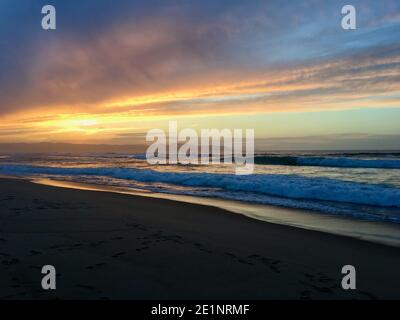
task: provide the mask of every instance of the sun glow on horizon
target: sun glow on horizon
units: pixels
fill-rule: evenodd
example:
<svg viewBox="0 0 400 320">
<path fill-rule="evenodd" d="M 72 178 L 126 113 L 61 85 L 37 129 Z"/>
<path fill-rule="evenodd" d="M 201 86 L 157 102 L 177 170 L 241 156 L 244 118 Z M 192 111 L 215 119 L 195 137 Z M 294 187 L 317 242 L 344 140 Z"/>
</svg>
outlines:
<svg viewBox="0 0 400 320">
<path fill-rule="evenodd" d="M 400 41 L 400 21 L 391 19 L 394 8 L 371 0 L 366 0 L 360 20 L 360 29 L 345 33 L 339 24 L 337 4 L 313 4 L 313 10 L 307 10 L 302 3 L 282 4 L 278 1 L 219 3 L 217 8 L 199 3 L 186 6 L 154 5 L 142 2 L 133 8 L 105 3 L 89 11 L 93 20 L 87 21 L 88 7 L 77 13 L 73 5 L 65 4 L 63 8 L 64 22 L 75 19 L 79 22 L 51 33 L 16 22 L 21 10 L 29 11 L 26 5 L 6 5 L 2 11 L 4 23 L 12 25 L 18 37 L 4 29 L 2 36 L 5 45 L 0 56 L 0 84 L 0 142 L 81 141 L 93 141 L 103 143 L 128 142 L 135 138 L 144 141 L 143 135 L 151 128 L 163 128 L 169 120 L 177 120 L 185 127 L 208 127 L 254 128 L 256 137 L 281 137 L 357 133 L 398 134 L 400 129 L 391 123 L 395 113 L 388 109 L 400 109 Z M 20 48 L 26 48 L 33 58 L 28 60 Z M 33 10 L 26 23 L 36 20 Z M 280 8 L 279 13 L 274 9 L 277 4 Z"/>
</svg>

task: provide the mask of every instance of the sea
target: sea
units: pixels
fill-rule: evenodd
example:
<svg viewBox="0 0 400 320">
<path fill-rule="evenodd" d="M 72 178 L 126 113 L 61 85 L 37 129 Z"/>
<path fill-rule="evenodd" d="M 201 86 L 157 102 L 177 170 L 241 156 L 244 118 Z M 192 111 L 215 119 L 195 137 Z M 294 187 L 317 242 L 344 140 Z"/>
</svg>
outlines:
<svg viewBox="0 0 400 320">
<path fill-rule="evenodd" d="M 134 193 L 142 192 L 174 199 L 199 199 L 198 203 L 221 203 L 228 200 L 232 206 L 245 207 L 251 204 L 260 209 L 264 206 L 296 210 L 309 213 L 314 217 L 340 217 L 353 220 L 381 222 L 400 226 L 400 151 L 281 151 L 279 152 L 258 152 L 255 156 L 254 174 L 248 175 L 235 175 L 235 164 L 163 165 L 149 165 L 144 154 L 110 153 L 72 153 L 4 154 L 0 155 L 0 174 L 38 180 L 55 181 L 67 183 L 130 190 Z M 262 210 L 257 210 L 256 218 L 263 218 Z"/>
</svg>

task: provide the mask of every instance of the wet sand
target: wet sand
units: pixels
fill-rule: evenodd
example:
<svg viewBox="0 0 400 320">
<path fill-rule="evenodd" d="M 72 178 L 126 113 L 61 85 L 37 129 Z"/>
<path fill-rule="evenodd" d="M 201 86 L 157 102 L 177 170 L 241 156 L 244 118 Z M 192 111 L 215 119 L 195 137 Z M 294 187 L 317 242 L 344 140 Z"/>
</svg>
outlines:
<svg viewBox="0 0 400 320">
<path fill-rule="evenodd" d="M 168 200 L 106 192 L 68 189 L 34 184 L 28 181 L 13 179 L 0 179 L 0 299 L 376 299 L 400 299 L 400 249 L 342 236 L 259 221 L 213 207 Z M 46 291 L 41 288 L 42 265 L 54 265 L 57 272 L 57 290 Z M 357 272 L 357 290 L 342 290 L 341 285 L 343 265 L 355 265 Z"/>
</svg>

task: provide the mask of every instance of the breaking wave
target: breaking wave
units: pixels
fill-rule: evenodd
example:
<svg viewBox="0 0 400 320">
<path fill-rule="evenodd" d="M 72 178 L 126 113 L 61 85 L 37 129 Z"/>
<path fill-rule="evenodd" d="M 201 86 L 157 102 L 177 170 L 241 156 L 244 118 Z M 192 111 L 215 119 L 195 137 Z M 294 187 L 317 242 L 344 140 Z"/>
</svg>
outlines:
<svg viewBox="0 0 400 320">
<path fill-rule="evenodd" d="M 330 167 L 353 168 L 366 168 L 389 169 L 400 169 L 400 159 L 361 159 L 345 157 L 317 157 L 309 156 L 311 157 L 303 156 L 255 156 L 255 163 L 261 165 L 278 165 L 301 166 L 311 166 Z"/>
<path fill-rule="evenodd" d="M 80 176 L 100 176 L 149 183 L 162 183 L 180 186 L 213 188 L 228 192 L 235 192 L 281 197 L 289 199 L 318 200 L 362 205 L 400 208 L 400 189 L 377 184 L 359 183 L 320 177 L 307 177 L 291 174 L 257 174 L 242 176 L 231 174 L 172 172 L 162 172 L 146 169 L 120 168 L 62 168 L 4 164 L 0 166 L 0 173 L 12 175 L 30 175 L 34 174 Z"/>
</svg>

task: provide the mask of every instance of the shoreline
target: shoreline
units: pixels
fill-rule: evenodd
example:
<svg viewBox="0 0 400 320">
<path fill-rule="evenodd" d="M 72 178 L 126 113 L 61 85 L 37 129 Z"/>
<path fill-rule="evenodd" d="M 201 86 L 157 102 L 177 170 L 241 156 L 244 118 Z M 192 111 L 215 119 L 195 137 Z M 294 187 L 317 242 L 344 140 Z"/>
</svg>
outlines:
<svg viewBox="0 0 400 320">
<path fill-rule="evenodd" d="M 0 289 L 0 298 L 6 299 L 225 299 L 398 299 L 400 252 L 398 248 L 331 234 L 265 222 L 209 206 L 116 193 L 51 187 L 32 183 L 25 180 L 0 178 L 1 215 L 0 244 L 0 281 L 4 284 Z M 48 292 L 40 289 L 41 267 L 46 264 L 55 265 L 58 275 L 56 292 Z M 341 267 L 350 264 L 357 268 L 357 290 L 346 291 L 341 288 Z"/>
<path fill-rule="evenodd" d="M 355 238 L 360 240 L 373 242 L 396 247 L 400 247 L 400 224 L 377 221 L 365 220 L 319 212 L 315 212 L 310 210 L 290 208 L 268 205 L 255 204 L 223 199 L 161 193 L 155 193 L 144 190 L 137 190 L 129 188 L 97 185 L 39 178 L 28 179 L 34 183 L 56 187 L 103 192 L 111 192 L 146 197 L 170 200 L 180 202 L 202 205 L 219 208 L 227 211 L 233 214 L 239 214 L 259 221 L 289 226 L 299 228 Z"/>
</svg>

